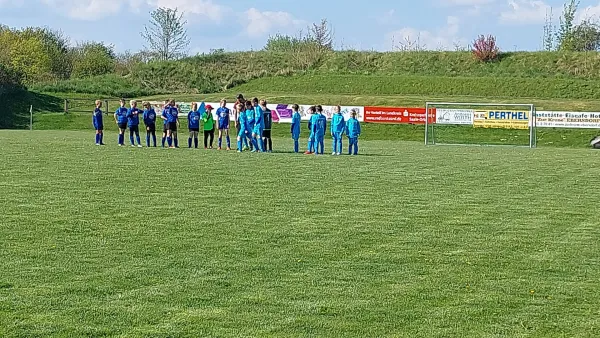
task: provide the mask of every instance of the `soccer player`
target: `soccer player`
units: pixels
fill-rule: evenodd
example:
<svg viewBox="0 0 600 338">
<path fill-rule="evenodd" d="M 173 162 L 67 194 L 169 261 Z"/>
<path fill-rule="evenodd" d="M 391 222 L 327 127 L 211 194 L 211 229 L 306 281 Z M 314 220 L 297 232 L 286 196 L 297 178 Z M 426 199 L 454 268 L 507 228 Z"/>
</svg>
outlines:
<svg viewBox="0 0 600 338">
<path fill-rule="evenodd" d="M 327 123 L 327 118 L 323 113 L 323 109 L 321 105 L 316 106 L 317 115 L 315 133 L 316 150 L 316 154 L 324 155 L 324 139 L 326 131 Z"/>
<path fill-rule="evenodd" d="M 257 146 L 258 145 L 253 142 L 252 141 L 252 134 L 254 129 L 255 121 L 255 117 L 254 108 L 258 105 L 258 101 L 255 105 L 252 101 L 246 101 L 246 109 L 247 127 L 248 137 L 250 142 L 249 146 L 251 151 L 255 150 Z"/>
<path fill-rule="evenodd" d="M 293 112 L 291 128 L 292 139 L 294 140 L 294 152 L 297 153 L 299 152 L 299 143 L 301 124 L 301 116 L 299 112 L 299 107 L 296 103 L 292 107 Z"/>
<path fill-rule="evenodd" d="M 263 143 L 264 147 L 267 152 L 272 153 L 272 142 L 271 133 L 273 120 L 272 115 L 272 111 L 266 107 L 267 103 L 264 99 L 263 114 L 264 127 L 263 134 Z"/>
<path fill-rule="evenodd" d="M 152 107 L 149 102 L 143 102 L 144 111 L 143 114 L 143 121 L 146 128 L 146 141 L 147 147 L 150 147 L 150 139 L 152 136 L 153 146 L 155 147 L 157 146 L 156 137 L 156 112 Z"/>
<path fill-rule="evenodd" d="M 316 123 L 318 118 L 318 114 L 316 114 L 316 107 L 312 106 L 308 108 L 307 112 L 309 115 L 308 130 L 309 128 L 309 135 L 307 151 L 304 153 L 308 155 L 313 154 L 315 150 L 315 139 Z"/>
<path fill-rule="evenodd" d="M 198 110 L 198 105 L 194 102 L 192 105 L 192 110 L 187 114 L 188 122 L 189 135 L 188 142 L 188 148 L 192 148 L 192 139 L 194 142 L 194 147 L 198 149 L 198 138 L 200 126 L 200 122 L 201 116 Z"/>
<path fill-rule="evenodd" d="M 247 124 L 245 111 L 244 106 L 241 102 L 236 105 L 236 111 L 240 112 L 239 113 L 237 124 L 239 126 L 238 130 L 237 139 L 237 150 L 238 152 L 242 152 L 244 150 L 243 145 L 245 140 L 247 146 L 246 127 Z"/>
<path fill-rule="evenodd" d="M 131 99 L 130 103 L 130 107 L 127 112 L 128 126 L 130 134 L 130 142 L 132 147 L 135 147 L 134 136 L 135 135 L 137 143 L 137 147 L 142 148 L 139 132 L 139 123 L 140 111 L 137 107 L 137 101 Z"/>
<path fill-rule="evenodd" d="M 119 131 L 119 135 L 118 142 L 119 146 L 124 146 L 124 135 L 125 131 L 127 128 L 128 121 L 127 114 L 128 110 L 125 106 L 125 101 L 124 99 L 120 99 L 120 107 L 116 110 L 114 115 L 115 121 L 115 122 L 118 126 Z"/>
<path fill-rule="evenodd" d="M 263 133 L 265 125 L 264 120 L 264 109 L 266 109 L 266 101 L 261 99 L 259 105 L 254 105 L 254 119 L 255 123 L 254 128 L 252 133 L 252 137 L 258 145 L 257 152 L 265 152 L 263 140 Z"/>
<path fill-rule="evenodd" d="M 210 105 L 206 105 L 206 112 L 202 116 L 204 135 L 204 149 L 213 149 L 214 133 L 215 127 L 215 123 L 214 118 L 212 113 L 213 107 Z M 208 141 L 210 137 L 210 143 Z"/>
<path fill-rule="evenodd" d="M 222 150 L 222 139 L 224 133 L 226 135 L 227 151 L 231 150 L 231 142 L 229 132 L 230 119 L 231 111 L 226 107 L 227 101 L 223 98 L 220 103 L 220 108 L 217 109 L 216 113 L 218 117 L 218 127 L 219 131 L 218 138 L 218 150 Z"/>
<path fill-rule="evenodd" d="M 361 129 L 360 124 L 357 118 L 356 119 L 357 114 L 354 109 L 351 114 L 351 118 L 347 121 L 346 126 L 346 134 L 349 140 L 349 155 L 358 155 L 358 138 L 361 133 Z"/>
<path fill-rule="evenodd" d="M 93 125 L 95 129 L 95 143 L 97 146 L 104 145 L 103 142 L 103 113 L 101 109 L 102 105 L 102 101 L 96 99 L 95 104 L 95 108 L 93 114 Z"/>
<path fill-rule="evenodd" d="M 167 136 L 168 125 L 168 121 L 167 119 L 163 119 L 163 125 L 162 144 L 162 149 L 163 147 L 164 149 Z M 164 101 L 163 110 L 164 113 L 164 109 L 165 109 L 169 106 L 169 102 L 168 100 Z M 161 117 L 162 119 L 162 116 Z"/>
<path fill-rule="evenodd" d="M 171 98 L 168 105 L 164 108 L 162 113 L 161 118 L 166 121 L 166 125 L 167 125 L 166 129 L 167 133 L 166 137 L 169 148 L 175 148 L 178 146 L 176 140 L 177 134 L 177 130 L 179 125 L 178 110 L 175 105 L 175 101 Z M 173 144 L 175 140 L 175 145 Z"/>
<path fill-rule="evenodd" d="M 341 107 L 337 105 L 334 109 L 334 113 L 331 124 L 332 146 L 333 150 L 332 155 L 341 155 L 343 147 L 343 142 L 342 137 L 346 128 L 345 118 L 341 112 Z"/>
<path fill-rule="evenodd" d="M 256 140 L 252 138 L 253 131 L 254 127 L 254 120 L 255 112 L 251 101 L 246 101 L 246 108 L 245 112 L 246 118 L 246 128 L 245 132 L 249 142 L 251 151 L 255 151 L 258 147 Z"/>
</svg>

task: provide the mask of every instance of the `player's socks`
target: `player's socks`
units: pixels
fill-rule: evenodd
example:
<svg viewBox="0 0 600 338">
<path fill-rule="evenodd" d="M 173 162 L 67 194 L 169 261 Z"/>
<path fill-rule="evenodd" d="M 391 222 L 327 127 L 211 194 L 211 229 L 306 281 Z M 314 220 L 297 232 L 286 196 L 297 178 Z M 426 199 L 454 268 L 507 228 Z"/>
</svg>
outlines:
<svg viewBox="0 0 600 338">
<path fill-rule="evenodd" d="M 99 134 L 95 134 L 95 143 L 98 144 L 99 144 Z"/>
<path fill-rule="evenodd" d="M 167 137 L 167 143 L 169 147 L 171 147 L 173 142 L 172 137 Z"/>
<path fill-rule="evenodd" d="M 99 136 L 100 144 L 103 145 L 103 134 L 99 134 Z"/>
<path fill-rule="evenodd" d="M 257 140 L 253 138 L 251 142 L 252 144 L 252 151 L 254 151 L 258 150 L 258 145 Z"/>
<path fill-rule="evenodd" d="M 237 149 L 238 151 L 242 151 L 242 143 L 244 143 L 240 140 L 238 140 L 237 143 Z"/>
<path fill-rule="evenodd" d="M 140 136 L 138 135 L 136 135 L 136 140 L 138 145 L 142 145 L 141 144 Z"/>
<path fill-rule="evenodd" d="M 259 137 L 257 140 L 259 148 L 258 146 L 258 148 L 261 152 L 265 152 L 263 139 Z"/>
<path fill-rule="evenodd" d="M 179 147 L 178 142 L 178 137 L 175 137 L 174 140 L 174 144 L 177 149 Z"/>
<path fill-rule="evenodd" d="M 222 137 L 219 137 L 218 142 L 218 148 L 220 149 L 222 146 Z"/>
<path fill-rule="evenodd" d="M 298 140 L 294 140 L 294 149 L 295 153 L 298 153 L 299 151 L 299 144 Z"/>
<path fill-rule="evenodd" d="M 188 139 L 188 148 L 191 148 L 192 146 L 192 139 L 190 136 Z"/>
<path fill-rule="evenodd" d="M 147 147 L 150 147 L 150 136 L 148 133 L 146 136 L 146 141 Z"/>
<path fill-rule="evenodd" d="M 122 145 L 124 144 L 124 136 L 123 134 L 119 134 L 119 144 Z"/>
<path fill-rule="evenodd" d="M 231 140 L 229 134 L 227 137 L 226 135 L 226 141 L 228 150 L 230 147 L 231 149 Z"/>
<path fill-rule="evenodd" d="M 156 135 L 152 135 L 153 142 L 153 146 L 156 147 L 157 145 Z"/>
<path fill-rule="evenodd" d="M 130 141 L 131 145 L 135 145 L 134 141 L 134 137 L 130 135 Z"/>
</svg>

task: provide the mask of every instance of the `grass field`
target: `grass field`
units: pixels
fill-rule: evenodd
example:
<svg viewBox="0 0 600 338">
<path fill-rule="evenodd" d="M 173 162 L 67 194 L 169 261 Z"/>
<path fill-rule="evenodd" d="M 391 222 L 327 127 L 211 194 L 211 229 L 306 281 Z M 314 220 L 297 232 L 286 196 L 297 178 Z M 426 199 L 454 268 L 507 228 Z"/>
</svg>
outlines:
<svg viewBox="0 0 600 338">
<path fill-rule="evenodd" d="M 288 140 L 275 139 L 276 154 L 240 154 L 215 151 L 117 148 L 113 132 L 106 136 L 107 147 L 94 147 L 92 133 L 75 131 L 0 131 L 0 205 L 4 206 L 0 234 L 0 337 L 44 336 L 67 337 L 80 336 L 176 337 L 218 336 L 469 337 L 595 337 L 600 329 L 599 257 L 600 243 L 598 152 L 576 149 L 484 147 L 426 147 L 414 142 L 362 141 L 360 157 L 316 157 L 291 154 Z"/>
</svg>

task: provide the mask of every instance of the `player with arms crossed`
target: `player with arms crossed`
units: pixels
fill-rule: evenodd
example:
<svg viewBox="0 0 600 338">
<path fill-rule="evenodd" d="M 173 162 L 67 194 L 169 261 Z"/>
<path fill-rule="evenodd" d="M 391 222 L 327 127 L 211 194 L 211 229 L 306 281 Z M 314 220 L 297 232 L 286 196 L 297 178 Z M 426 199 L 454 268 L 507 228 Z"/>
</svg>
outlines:
<svg viewBox="0 0 600 338">
<path fill-rule="evenodd" d="M 139 119 L 141 111 L 137 107 L 137 101 L 131 99 L 130 104 L 130 108 L 127 113 L 129 131 L 130 133 L 130 142 L 132 147 L 135 147 L 134 136 L 135 135 L 137 142 L 137 147 L 142 148 L 139 132 Z"/>
<path fill-rule="evenodd" d="M 231 142 L 229 132 L 230 119 L 231 111 L 226 107 L 227 101 L 223 98 L 220 103 L 220 108 L 217 109 L 216 114 L 218 118 L 218 127 L 219 131 L 218 138 L 218 150 L 222 150 L 222 139 L 224 133 L 226 136 L 227 151 L 231 150 Z"/>
<path fill-rule="evenodd" d="M 166 129 L 167 133 L 166 137 L 169 148 L 177 148 L 177 129 L 179 125 L 178 110 L 175 105 L 175 102 L 172 98 L 169 102 L 169 105 L 165 106 L 165 108 L 162 113 L 161 118 L 166 121 L 167 126 Z M 175 141 L 175 145 L 173 145 L 173 141 Z"/>
<path fill-rule="evenodd" d="M 143 102 L 144 111 L 143 114 L 143 121 L 146 128 L 146 141 L 147 147 L 150 147 L 150 139 L 152 136 L 153 143 L 154 148 L 157 146 L 156 139 L 156 112 L 151 106 L 149 102 Z"/>
<path fill-rule="evenodd" d="M 352 110 L 351 117 L 346 124 L 346 134 L 349 140 L 349 151 L 348 155 L 358 155 L 358 139 L 361 133 L 361 127 L 359 122 L 357 118 L 357 114 L 355 110 Z"/>
<path fill-rule="evenodd" d="M 189 133 L 188 144 L 188 148 L 192 148 L 192 138 L 194 142 L 194 146 L 197 150 L 199 141 L 198 138 L 200 126 L 200 122 L 201 116 L 198 110 L 198 105 L 194 102 L 192 105 L 192 110 L 188 114 L 187 119 L 188 117 L 188 125 Z"/>
<path fill-rule="evenodd" d="M 119 146 L 124 146 L 124 135 L 125 131 L 127 128 L 128 121 L 127 114 L 128 110 L 125 106 L 125 101 L 124 99 L 120 99 L 120 107 L 115 111 L 114 118 L 119 130 L 119 136 L 118 141 Z"/>
<path fill-rule="evenodd" d="M 102 101 L 96 99 L 95 104 L 95 108 L 93 114 L 92 122 L 95 129 L 95 143 L 97 146 L 104 145 L 103 140 L 103 127 L 104 129 L 103 120 L 103 113 L 101 109 L 102 105 Z"/>
</svg>

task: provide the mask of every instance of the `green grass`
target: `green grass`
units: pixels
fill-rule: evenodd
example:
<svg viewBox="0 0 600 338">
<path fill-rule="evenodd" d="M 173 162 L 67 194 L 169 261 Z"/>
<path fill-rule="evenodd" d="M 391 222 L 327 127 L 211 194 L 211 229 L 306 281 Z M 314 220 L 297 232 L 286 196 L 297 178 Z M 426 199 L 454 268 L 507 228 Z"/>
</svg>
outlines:
<svg viewBox="0 0 600 338">
<path fill-rule="evenodd" d="M 3 215 L 0 230 L 0 337 L 147 336 L 282 336 L 571 337 L 593 337 L 600 327 L 598 280 L 599 221 L 597 216 L 598 184 L 597 154 L 590 150 L 452 147 L 427 147 L 411 142 L 362 141 L 360 157 L 317 157 L 289 154 L 291 142 L 276 138 L 274 147 L 282 153 L 258 155 L 183 149 L 177 150 L 117 148 L 114 133 L 106 135 L 107 147 L 93 147 L 91 132 L 1 131 L 0 136 L 0 180 Z"/>
</svg>

